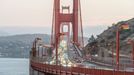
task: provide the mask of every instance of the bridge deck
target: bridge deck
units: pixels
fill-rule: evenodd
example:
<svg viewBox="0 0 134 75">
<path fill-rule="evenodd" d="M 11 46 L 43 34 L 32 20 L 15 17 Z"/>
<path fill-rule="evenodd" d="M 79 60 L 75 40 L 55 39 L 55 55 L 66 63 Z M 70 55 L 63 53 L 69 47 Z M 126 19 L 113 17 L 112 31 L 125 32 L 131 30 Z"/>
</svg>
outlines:
<svg viewBox="0 0 134 75">
<path fill-rule="evenodd" d="M 41 72 L 45 74 L 46 73 L 60 75 L 134 75 L 134 72 L 119 71 L 113 70 L 107 70 L 101 69 L 91 68 L 77 67 L 79 66 L 73 67 L 68 67 L 57 65 L 51 65 L 47 64 L 34 61 L 31 60 L 30 63 L 32 64 L 30 64 L 32 69 L 36 70 L 37 71 Z"/>
</svg>

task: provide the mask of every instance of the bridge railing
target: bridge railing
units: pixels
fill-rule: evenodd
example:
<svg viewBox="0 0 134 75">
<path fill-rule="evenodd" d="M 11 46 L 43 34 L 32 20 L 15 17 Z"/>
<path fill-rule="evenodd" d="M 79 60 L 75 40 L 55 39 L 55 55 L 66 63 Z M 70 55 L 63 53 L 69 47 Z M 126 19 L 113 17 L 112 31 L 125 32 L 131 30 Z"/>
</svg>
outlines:
<svg viewBox="0 0 134 75">
<path fill-rule="evenodd" d="M 104 66 L 115 69 L 116 71 L 116 65 L 115 60 L 112 60 L 112 58 L 107 60 L 98 59 L 100 58 L 98 57 L 99 58 L 93 57 L 89 57 L 92 59 L 88 59 L 85 61 L 89 62 L 94 63 L 101 66 Z M 125 61 L 125 62 L 119 64 L 120 70 L 128 70 L 128 68 L 131 69 L 129 68 L 134 69 L 134 64 L 132 63 L 133 61 L 129 59 L 126 60 L 122 59 L 121 58 L 120 62 Z"/>
<path fill-rule="evenodd" d="M 59 65 L 53 65 L 47 64 L 36 62 L 31 60 L 31 67 L 36 70 L 42 72 L 46 72 L 54 74 L 56 73 L 57 74 L 63 75 L 61 73 L 76 74 L 83 74 L 98 75 L 134 75 L 134 72 L 119 71 L 113 70 L 108 70 L 93 68 L 87 68 L 76 66 L 75 68 L 74 66 L 70 67 L 66 67 Z"/>
<path fill-rule="evenodd" d="M 100 65 L 100 62 L 99 65 L 103 67 L 95 66 L 81 65 L 78 64 L 70 66 L 73 67 L 71 66 L 77 67 L 86 68 L 97 69 L 102 70 L 100 69 L 107 70 L 115 70 L 116 72 L 116 65 L 111 65 L 109 66 L 108 64 L 108 66 L 104 64 Z M 44 64 L 52 65 L 56 65 L 55 64 L 51 64 L 48 60 L 47 57 L 31 57 L 31 59 L 32 61 Z M 126 73 L 126 71 L 130 72 L 134 72 L 134 65 L 122 64 L 120 64 L 120 68 L 119 71 L 125 71 Z M 62 66 L 64 65 L 60 65 L 60 64 L 57 66 Z M 68 67 L 66 64 L 64 67 Z M 63 67 L 63 69 L 64 69 L 64 68 Z"/>
</svg>

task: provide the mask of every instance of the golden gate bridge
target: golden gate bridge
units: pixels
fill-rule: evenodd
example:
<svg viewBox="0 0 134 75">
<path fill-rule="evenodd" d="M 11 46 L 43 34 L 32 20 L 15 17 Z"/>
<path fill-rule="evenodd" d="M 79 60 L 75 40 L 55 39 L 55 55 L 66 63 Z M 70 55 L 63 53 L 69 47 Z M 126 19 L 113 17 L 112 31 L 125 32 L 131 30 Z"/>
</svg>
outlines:
<svg viewBox="0 0 134 75">
<path fill-rule="evenodd" d="M 82 53 L 84 45 L 83 37 L 82 18 L 81 11 L 81 7 L 80 0 L 72 0 L 73 2 L 72 6 L 73 5 L 72 9 L 69 5 L 61 5 L 61 0 L 54 0 L 53 12 L 52 29 L 51 37 L 51 41 L 50 45 L 48 45 L 44 44 L 41 38 L 37 38 L 34 40 L 32 49 L 30 52 L 30 75 L 134 75 L 134 71 L 133 66 L 134 68 L 133 60 L 129 62 L 130 64 L 125 65 L 119 62 L 119 57 L 120 59 L 119 52 L 119 33 L 117 29 L 117 43 L 116 54 L 116 63 L 102 62 L 95 59 L 93 58 L 95 57 L 90 57 L 90 59 L 85 59 L 83 53 Z"/>
</svg>

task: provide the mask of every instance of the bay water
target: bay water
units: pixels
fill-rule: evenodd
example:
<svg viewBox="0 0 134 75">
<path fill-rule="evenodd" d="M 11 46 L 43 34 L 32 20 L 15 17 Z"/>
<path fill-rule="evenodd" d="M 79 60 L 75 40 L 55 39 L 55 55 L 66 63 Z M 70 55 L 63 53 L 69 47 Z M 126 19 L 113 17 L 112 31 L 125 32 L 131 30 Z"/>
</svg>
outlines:
<svg viewBox="0 0 134 75">
<path fill-rule="evenodd" d="M 29 75 L 29 59 L 21 58 L 0 58 L 0 75 Z"/>
</svg>

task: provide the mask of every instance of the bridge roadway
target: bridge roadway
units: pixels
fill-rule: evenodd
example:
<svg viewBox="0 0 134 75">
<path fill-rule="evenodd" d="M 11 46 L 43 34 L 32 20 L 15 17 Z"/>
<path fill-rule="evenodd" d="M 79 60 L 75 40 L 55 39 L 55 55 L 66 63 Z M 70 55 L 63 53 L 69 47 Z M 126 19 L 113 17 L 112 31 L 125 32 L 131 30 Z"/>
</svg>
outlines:
<svg viewBox="0 0 134 75">
<path fill-rule="evenodd" d="M 33 70 L 43 73 L 45 75 L 134 75 L 134 72 L 120 71 L 107 69 L 101 68 L 92 67 L 88 68 L 90 67 L 76 66 L 69 66 L 71 67 L 58 65 L 47 64 L 42 62 L 30 60 L 32 61 L 30 61 L 31 65 L 30 63 L 31 69 L 32 70 Z M 30 71 L 33 73 L 35 72 Z M 30 74 L 33 75 L 35 74 Z"/>
<path fill-rule="evenodd" d="M 96 64 L 98 63 L 91 61 L 93 62 L 88 62 L 82 61 L 79 63 L 76 62 L 76 58 L 75 61 L 73 57 L 77 57 L 81 60 L 84 60 L 80 57 L 81 55 L 79 50 L 76 50 L 77 48 L 74 48 L 75 47 L 73 44 L 73 48 L 74 50 L 70 49 L 69 54 L 71 54 L 67 57 L 69 57 L 68 59 L 74 64 L 70 66 L 71 65 L 64 65 L 62 64 L 56 65 L 52 63 L 48 62 L 49 60 L 50 62 L 50 58 L 47 58 L 47 61 L 45 57 L 44 58 L 42 57 L 31 57 L 30 62 L 31 70 L 30 68 L 31 72 L 32 73 L 29 75 L 34 75 L 36 74 L 32 74 L 33 73 L 32 71 L 36 71 L 45 75 L 134 75 L 134 71 L 132 70 L 126 71 L 126 69 L 115 70 L 113 67 L 106 66 L 106 64 L 102 65 L 102 63 Z M 39 73 L 38 75 L 40 75 Z M 74 51 L 76 52 L 73 52 Z"/>
</svg>

